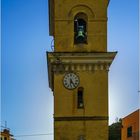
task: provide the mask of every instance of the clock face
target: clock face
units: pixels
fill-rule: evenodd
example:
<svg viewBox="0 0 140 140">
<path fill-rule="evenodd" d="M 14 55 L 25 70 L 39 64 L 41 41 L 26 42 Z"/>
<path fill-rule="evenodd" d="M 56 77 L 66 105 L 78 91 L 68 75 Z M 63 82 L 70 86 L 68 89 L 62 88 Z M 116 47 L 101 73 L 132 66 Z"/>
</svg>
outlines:
<svg viewBox="0 0 140 140">
<path fill-rule="evenodd" d="M 63 83 L 65 87 L 65 88 L 70 89 L 75 89 L 79 84 L 79 78 L 76 74 L 72 73 L 68 73 L 64 76 Z"/>
</svg>

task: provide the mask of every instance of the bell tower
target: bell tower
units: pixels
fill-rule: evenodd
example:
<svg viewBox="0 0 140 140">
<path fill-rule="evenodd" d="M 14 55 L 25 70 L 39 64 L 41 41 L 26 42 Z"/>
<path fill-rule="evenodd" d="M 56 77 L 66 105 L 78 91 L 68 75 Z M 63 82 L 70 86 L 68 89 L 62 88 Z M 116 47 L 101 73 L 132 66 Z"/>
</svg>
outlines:
<svg viewBox="0 0 140 140">
<path fill-rule="evenodd" d="M 49 23 L 50 35 L 54 37 L 54 52 L 47 52 L 48 67 L 49 87 L 52 89 L 54 98 L 54 140 L 108 140 L 108 76 L 109 68 L 117 52 L 107 52 L 107 11 L 109 0 L 49 0 Z"/>
</svg>

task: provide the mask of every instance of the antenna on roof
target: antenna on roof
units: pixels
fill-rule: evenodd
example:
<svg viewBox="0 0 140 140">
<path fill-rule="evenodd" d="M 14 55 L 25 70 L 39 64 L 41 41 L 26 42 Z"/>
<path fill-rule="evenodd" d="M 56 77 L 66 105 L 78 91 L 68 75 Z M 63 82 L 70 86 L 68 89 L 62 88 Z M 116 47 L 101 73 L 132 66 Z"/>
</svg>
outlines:
<svg viewBox="0 0 140 140">
<path fill-rule="evenodd" d="M 7 121 L 5 121 L 5 128 L 7 128 Z"/>
</svg>

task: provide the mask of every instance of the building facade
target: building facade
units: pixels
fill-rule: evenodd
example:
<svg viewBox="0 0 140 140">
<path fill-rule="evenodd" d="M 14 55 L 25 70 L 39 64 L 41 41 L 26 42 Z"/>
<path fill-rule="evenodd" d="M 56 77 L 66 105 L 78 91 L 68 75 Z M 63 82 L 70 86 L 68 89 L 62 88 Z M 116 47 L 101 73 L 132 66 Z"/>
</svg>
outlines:
<svg viewBox="0 0 140 140">
<path fill-rule="evenodd" d="M 47 52 L 48 70 L 49 81 L 49 85 L 53 92 L 54 98 L 54 140 L 108 140 L 108 76 L 109 68 L 117 52 L 107 52 L 107 11 L 109 0 L 49 0 L 49 7 L 50 35 L 54 37 L 54 52 Z"/>
<path fill-rule="evenodd" d="M 139 110 L 136 110 L 136 111 L 130 114 L 122 119 L 122 132 L 121 130 L 122 134 L 121 133 L 122 137 L 121 139 L 124 140 L 139 140 Z"/>
<path fill-rule="evenodd" d="M 2 133 L 1 131 L 0 134 L 1 132 L 0 139 L 1 140 L 14 140 L 13 137 L 13 135 L 11 135 L 9 130 L 7 129 L 3 129 Z"/>
</svg>

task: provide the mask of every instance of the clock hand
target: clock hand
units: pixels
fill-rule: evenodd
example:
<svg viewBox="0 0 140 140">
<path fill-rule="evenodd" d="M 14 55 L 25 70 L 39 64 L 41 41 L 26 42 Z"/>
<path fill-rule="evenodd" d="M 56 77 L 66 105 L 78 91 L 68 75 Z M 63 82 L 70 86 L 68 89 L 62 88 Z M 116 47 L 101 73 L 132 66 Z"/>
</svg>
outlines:
<svg viewBox="0 0 140 140">
<path fill-rule="evenodd" d="M 70 85 L 71 83 L 74 87 L 74 83 L 72 79 L 70 79 Z"/>
</svg>

